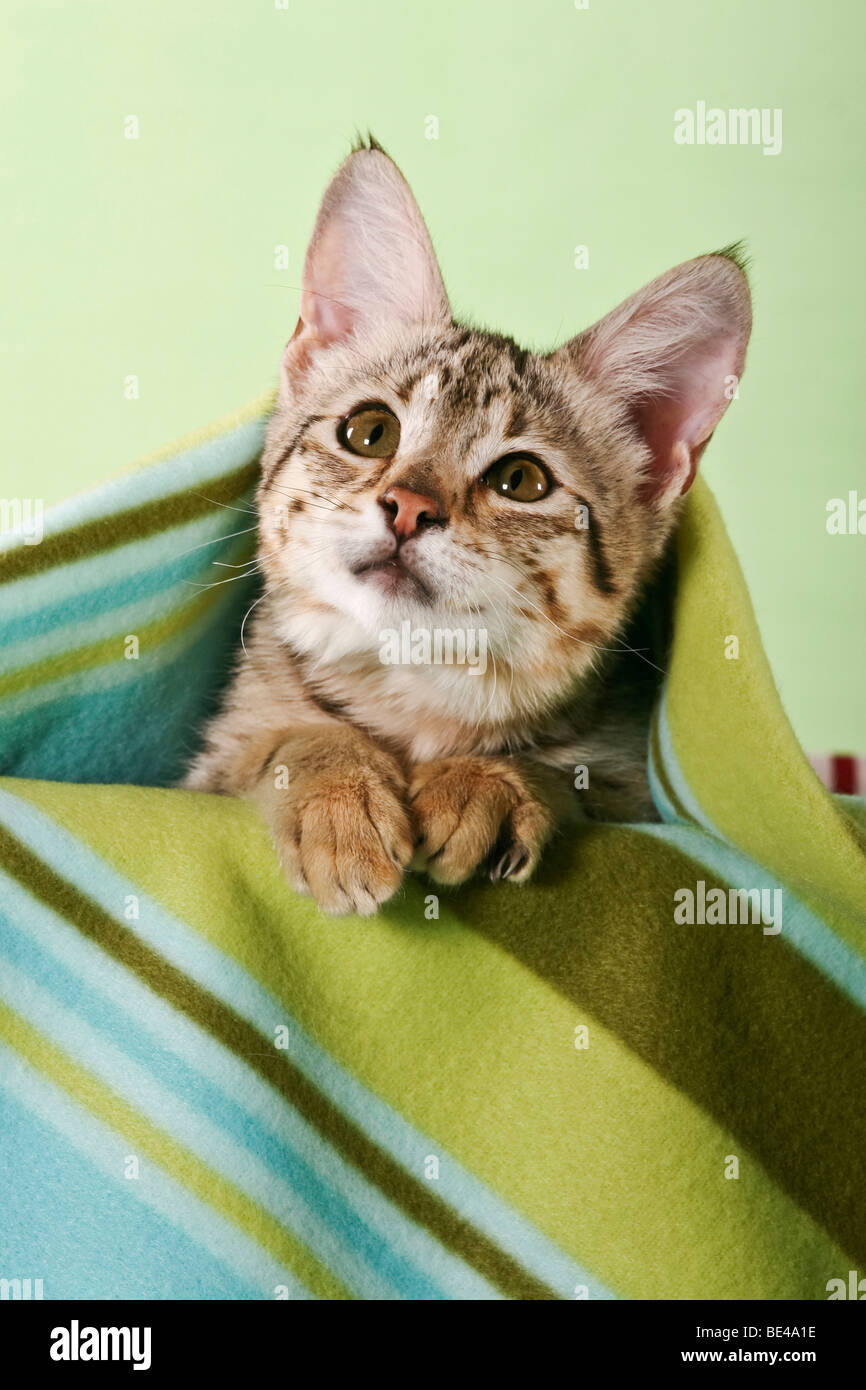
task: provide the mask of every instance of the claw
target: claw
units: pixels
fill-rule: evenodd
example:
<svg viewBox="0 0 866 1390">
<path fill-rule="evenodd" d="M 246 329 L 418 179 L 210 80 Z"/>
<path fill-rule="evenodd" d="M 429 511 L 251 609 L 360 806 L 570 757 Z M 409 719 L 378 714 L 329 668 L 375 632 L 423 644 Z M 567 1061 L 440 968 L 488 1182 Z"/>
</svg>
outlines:
<svg viewBox="0 0 866 1390">
<path fill-rule="evenodd" d="M 514 876 L 522 871 L 528 863 L 530 858 L 530 852 L 525 846 L 517 844 L 509 847 L 494 864 L 491 868 L 489 876 L 492 882 L 504 880 Z"/>
</svg>

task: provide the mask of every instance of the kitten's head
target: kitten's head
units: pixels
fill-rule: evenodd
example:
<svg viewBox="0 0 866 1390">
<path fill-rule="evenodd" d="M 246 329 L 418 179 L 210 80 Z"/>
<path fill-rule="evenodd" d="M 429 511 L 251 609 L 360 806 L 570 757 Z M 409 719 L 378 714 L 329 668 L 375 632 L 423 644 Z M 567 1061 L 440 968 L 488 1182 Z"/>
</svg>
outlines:
<svg viewBox="0 0 866 1390">
<path fill-rule="evenodd" d="M 307 255 L 297 327 L 283 357 L 279 398 L 265 450 L 259 499 L 261 546 L 271 617 L 284 639 L 326 663 L 376 661 L 385 629 L 483 629 L 499 694 L 493 699 L 456 667 L 430 674 L 468 718 L 475 702 L 500 722 L 561 697 L 615 641 L 643 583 L 664 546 L 703 451 L 741 377 L 751 322 L 747 282 L 733 254 L 697 257 L 658 278 L 588 330 L 550 354 L 533 355 L 505 337 L 455 324 L 425 223 L 401 173 L 376 145 L 352 152 L 325 192 Z"/>
</svg>

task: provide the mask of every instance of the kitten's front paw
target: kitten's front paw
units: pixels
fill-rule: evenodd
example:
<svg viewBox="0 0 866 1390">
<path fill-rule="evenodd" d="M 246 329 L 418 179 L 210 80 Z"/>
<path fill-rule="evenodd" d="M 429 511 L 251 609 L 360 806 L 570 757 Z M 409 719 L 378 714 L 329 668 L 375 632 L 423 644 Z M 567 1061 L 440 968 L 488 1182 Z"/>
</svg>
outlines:
<svg viewBox="0 0 866 1390">
<path fill-rule="evenodd" d="M 300 892 L 310 892 L 323 912 L 333 915 L 371 915 L 395 893 L 412 858 L 413 848 L 410 822 L 394 779 L 369 766 L 347 769 L 339 766 L 330 771 L 319 768 L 311 775 L 302 775 L 283 793 L 284 801 L 275 803 L 272 825 L 279 856 L 291 885 Z"/>
<path fill-rule="evenodd" d="M 435 881 L 444 884 L 462 883 L 484 864 L 492 881 L 507 879 L 521 883 L 533 873 L 553 826 L 555 816 L 527 775 L 514 761 L 504 758 L 466 756 L 445 758 L 416 766 L 410 788 L 410 806 L 416 822 L 417 859 Z"/>
</svg>

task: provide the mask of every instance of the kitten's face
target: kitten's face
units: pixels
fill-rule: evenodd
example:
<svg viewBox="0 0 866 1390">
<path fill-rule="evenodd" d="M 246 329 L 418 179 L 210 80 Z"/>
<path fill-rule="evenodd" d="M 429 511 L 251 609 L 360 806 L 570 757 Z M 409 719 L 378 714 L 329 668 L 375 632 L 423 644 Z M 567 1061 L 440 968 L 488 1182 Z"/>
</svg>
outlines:
<svg viewBox="0 0 866 1390">
<path fill-rule="evenodd" d="M 555 684 L 578 676 L 614 636 L 647 563 L 656 555 L 667 529 L 637 494 L 643 446 L 623 428 L 616 429 L 594 394 L 550 360 L 524 353 L 509 340 L 452 326 L 400 334 L 401 343 L 365 341 L 363 349 L 345 347 L 328 354 L 327 371 L 310 375 L 306 388 L 273 422 L 259 503 L 266 577 L 275 594 L 274 613 L 286 622 L 286 634 L 331 656 L 379 652 L 382 632 L 408 620 L 413 628 L 484 629 L 487 651 L 507 681 L 512 662 Z M 379 435 L 371 444 L 389 452 L 373 456 L 357 428 Z"/>
<path fill-rule="evenodd" d="M 471 680 L 469 668 L 427 672 L 430 681 L 449 686 L 464 716 L 466 689 L 500 688 L 482 707 L 496 721 L 552 703 L 612 646 L 648 571 L 673 527 L 679 501 L 742 370 L 749 325 L 748 293 L 740 268 L 724 255 L 700 258 L 664 275 L 584 334 L 549 356 L 527 354 L 509 339 L 455 326 L 423 220 L 398 170 L 381 151 L 364 149 L 350 156 L 327 190 L 307 258 L 299 324 L 284 356 L 282 386 L 265 451 L 259 501 L 262 563 L 270 596 L 266 610 L 284 641 L 324 662 L 358 670 L 379 658 L 385 630 L 481 630 L 490 660 L 485 682 Z"/>
</svg>

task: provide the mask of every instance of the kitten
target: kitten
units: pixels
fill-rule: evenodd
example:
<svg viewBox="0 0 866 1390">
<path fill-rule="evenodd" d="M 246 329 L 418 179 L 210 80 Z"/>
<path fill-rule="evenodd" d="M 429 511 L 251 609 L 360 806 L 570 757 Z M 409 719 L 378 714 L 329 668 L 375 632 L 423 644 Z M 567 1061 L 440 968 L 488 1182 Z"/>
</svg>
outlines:
<svg viewBox="0 0 866 1390">
<path fill-rule="evenodd" d="M 650 692 L 626 665 L 654 673 L 653 662 L 628 656 L 627 625 L 659 564 L 701 455 L 742 373 L 751 322 L 749 291 L 735 250 L 693 259 L 664 274 L 555 352 L 535 355 L 502 336 L 455 323 L 425 224 L 403 176 L 374 140 L 350 153 L 325 192 L 305 262 L 298 324 L 282 358 L 280 390 L 264 448 L 259 492 L 259 562 L 266 586 L 246 625 L 244 655 L 185 786 L 250 798 L 269 824 L 290 883 L 330 913 L 371 913 L 394 893 L 411 862 L 442 884 L 457 884 L 484 867 L 493 879 L 526 880 L 556 826 L 570 813 L 620 820 L 655 818 L 645 773 Z M 401 649 L 440 654 L 438 663 L 385 659 Z M 575 767 L 588 768 L 588 787 L 575 792 Z"/>
</svg>

